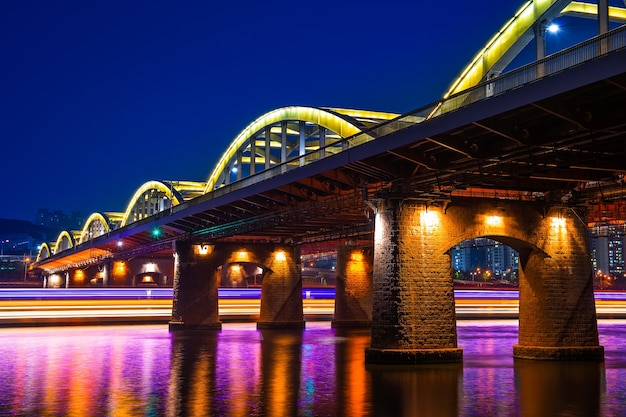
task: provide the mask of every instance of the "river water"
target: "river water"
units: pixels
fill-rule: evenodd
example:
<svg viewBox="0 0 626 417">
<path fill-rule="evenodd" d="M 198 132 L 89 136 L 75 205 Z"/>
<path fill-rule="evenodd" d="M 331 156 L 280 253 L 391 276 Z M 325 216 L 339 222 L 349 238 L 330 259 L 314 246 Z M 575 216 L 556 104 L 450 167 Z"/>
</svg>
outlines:
<svg viewBox="0 0 626 417">
<path fill-rule="evenodd" d="M 225 323 L 221 332 L 169 333 L 166 325 L 11 328 L 0 329 L 0 416 L 373 416 L 585 416 L 626 416 L 626 320 L 599 320 L 601 343 L 605 348 L 605 361 L 586 363 L 520 361 L 512 359 L 512 349 L 517 340 L 517 320 L 460 320 L 458 324 L 459 347 L 464 349 L 463 364 L 418 366 L 365 366 L 364 351 L 370 340 L 369 330 L 335 330 L 328 321 L 307 322 L 305 331 L 257 330 L 254 323 Z"/>
</svg>

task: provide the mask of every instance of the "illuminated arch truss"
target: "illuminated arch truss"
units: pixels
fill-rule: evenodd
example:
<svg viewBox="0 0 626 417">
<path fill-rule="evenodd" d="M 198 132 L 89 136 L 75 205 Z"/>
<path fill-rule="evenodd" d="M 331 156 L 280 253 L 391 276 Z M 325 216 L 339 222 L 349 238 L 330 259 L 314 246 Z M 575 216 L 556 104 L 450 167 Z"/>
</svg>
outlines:
<svg viewBox="0 0 626 417">
<path fill-rule="evenodd" d="M 105 234 L 112 230 L 116 229 L 121 223 L 123 217 L 123 213 L 93 213 L 87 220 L 80 234 L 79 243 L 83 243 L 89 240 Z"/>
<path fill-rule="evenodd" d="M 149 181 L 140 186 L 132 197 L 128 206 L 122 217 L 119 227 L 122 227 L 126 225 L 169 209 L 185 201 L 203 194 L 205 183 L 188 181 Z"/>
<path fill-rule="evenodd" d="M 464 69 L 444 95 L 443 99 L 465 90 L 500 74 L 535 36 L 536 31 L 558 16 L 565 15 L 587 18 L 596 18 L 598 14 L 598 4 L 567 0 L 532 0 L 526 2 L 518 11 L 487 43 Z M 610 5 L 608 12 L 609 21 L 625 23 L 626 19 L 626 9 Z"/>
<path fill-rule="evenodd" d="M 57 253 L 71 248 L 75 246 L 77 241 L 80 237 L 80 231 L 62 231 L 57 238 L 55 246 L 55 253 Z"/>
<path fill-rule="evenodd" d="M 36 260 L 38 262 L 45 259 L 49 258 L 54 252 L 54 243 L 48 244 L 49 243 L 44 243 L 40 245 L 39 251 Z"/>
<path fill-rule="evenodd" d="M 285 171 L 331 155 L 340 152 L 343 148 L 342 140 L 380 123 L 399 116 L 398 114 L 369 111 L 329 108 L 321 108 L 297 106 L 291 106 L 274 110 L 255 120 L 239 134 L 219 160 L 206 185 L 205 193 L 282 164 Z"/>
</svg>

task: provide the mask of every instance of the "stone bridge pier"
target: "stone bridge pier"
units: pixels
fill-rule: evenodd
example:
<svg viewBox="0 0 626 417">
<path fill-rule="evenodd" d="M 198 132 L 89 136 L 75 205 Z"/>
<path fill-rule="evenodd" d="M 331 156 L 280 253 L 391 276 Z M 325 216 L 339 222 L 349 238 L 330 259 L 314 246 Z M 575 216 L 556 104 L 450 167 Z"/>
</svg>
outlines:
<svg viewBox="0 0 626 417">
<path fill-rule="evenodd" d="M 599 345 L 587 226 L 571 208 L 549 207 L 542 203 L 507 200 L 461 199 L 437 203 L 401 198 L 373 200 L 376 212 L 374 251 L 372 330 L 371 347 L 366 350 L 366 363 L 381 363 L 462 362 L 462 349 L 457 346 L 456 320 L 451 259 L 451 248 L 466 239 L 484 237 L 499 241 L 518 251 L 520 256 L 519 297 L 519 339 L 512 354 L 517 358 L 552 360 L 603 360 L 605 350 Z"/>
<path fill-rule="evenodd" d="M 200 244 L 187 241 L 177 241 L 175 249 L 174 282 L 174 290 L 172 318 L 169 324 L 170 330 L 194 329 L 221 329 L 218 306 L 218 294 L 223 268 L 231 268 L 233 279 L 242 279 L 243 269 L 251 265 L 257 270 L 261 283 L 261 306 L 257 328 L 304 328 L 304 322 L 302 296 L 302 285 L 299 247 L 290 245 L 266 244 L 244 244 L 232 243 Z"/>
<path fill-rule="evenodd" d="M 332 327 L 371 327 L 372 315 L 372 279 L 373 257 L 373 248 L 354 245 L 340 245 L 337 249 L 337 264 L 336 269 L 337 273 L 334 317 L 331 323 Z"/>
</svg>

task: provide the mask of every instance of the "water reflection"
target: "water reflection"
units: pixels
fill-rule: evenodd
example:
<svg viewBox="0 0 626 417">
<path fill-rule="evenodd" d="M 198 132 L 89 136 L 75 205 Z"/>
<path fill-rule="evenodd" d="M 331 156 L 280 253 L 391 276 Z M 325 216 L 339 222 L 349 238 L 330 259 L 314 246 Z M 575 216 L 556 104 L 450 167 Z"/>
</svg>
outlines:
<svg viewBox="0 0 626 417">
<path fill-rule="evenodd" d="M 462 387 L 463 364 L 439 364 L 441 365 L 385 366 L 367 366 L 372 378 L 373 406 L 373 414 L 384 416 L 427 416 L 450 417 L 459 415 L 458 403 L 459 391 Z"/>
<path fill-rule="evenodd" d="M 626 416 L 626 349 L 622 346 L 626 331 L 626 321 L 606 322 L 600 325 L 601 343 L 605 346 L 606 362 L 539 362 L 512 359 L 512 346 L 517 340 L 517 327 L 514 321 L 459 322 L 459 346 L 464 349 L 464 363 L 429 366 L 365 366 L 364 352 L 370 341 L 369 330 L 332 329 L 328 322 L 309 322 L 305 330 L 256 330 L 254 323 L 225 324 L 222 331 L 169 333 L 164 325 L 0 329 L 2 364 L 0 368 L 0 416 L 388 416 Z"/>
<path fill-rule="evenodd" d="M 515 360 L 515 378 L 520 400 L 520 407 L 522 415 L 533 416 L 572 416 L 589 417 L 602 415 L 600 411 L 600 402 L 604 378 L 604 365 L 600 362 L 544 362 L 525 360 Z"/>
<path fill-rule="evenodd" d="M 261 330 L 262 339 L 261 344 L 261 391 L 262 415 L 271 416 L 284 416 L 297 415 L 298 405 L 298 394 L 300 390 L 302 345 L 303 338 L 301 330 L 271 330 Z"/>
</svg>

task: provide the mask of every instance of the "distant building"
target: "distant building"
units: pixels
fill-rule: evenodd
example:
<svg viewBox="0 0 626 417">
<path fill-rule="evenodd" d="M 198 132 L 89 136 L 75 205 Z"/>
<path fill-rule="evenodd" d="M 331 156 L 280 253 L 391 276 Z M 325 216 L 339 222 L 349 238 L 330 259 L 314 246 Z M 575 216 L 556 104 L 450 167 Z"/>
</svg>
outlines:
<svg viewBox="0 0 626 417">
<path fill-rule="evenodd" d="M 467 240 L 456 246 L 452 249 L 452 265 L 453 269 L 467 276 L 480 271 L 484 272 L 489 271 L 490 274 L 496 277 L 510 275 L 512 271 L 518 271 L 519 253 L 508 246 L 491 239 L 481 238 Z"/>
<path fill-rule="evenodd" d="M 626 279 L 626 270 L 625 266 L 626 260 L 626 225 L 606 225 L 594 227 L 590 230 L 590 246 L 592 265 L 595 277 L 602 274 L 615 278 Z"/>
<path fill-rule="evenodd" d="M 85 219 L 79 211 L 73 211 L 70 215 L 66 214 L 60 210 L 54 210 L 52 211 L 46 208 L 40 208 L 37 213 L 34 223 L 47 228 L 60 231 L 67 230 L 78 230 L 82 229 Z"/>
</svg>

